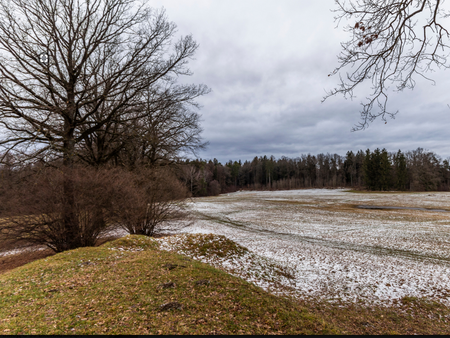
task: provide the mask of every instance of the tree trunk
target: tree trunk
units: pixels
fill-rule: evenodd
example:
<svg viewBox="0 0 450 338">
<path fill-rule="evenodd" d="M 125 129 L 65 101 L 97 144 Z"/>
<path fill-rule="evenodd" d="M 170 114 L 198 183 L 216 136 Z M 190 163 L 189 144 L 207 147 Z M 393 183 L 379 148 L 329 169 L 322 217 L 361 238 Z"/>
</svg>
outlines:
<svg viewBox="0 0 450 338">
<path fill-rule="evenodd" d="M 63 201 L 62 220 L 62 230 L 66 235 L 62 237 L 66 240 L 62 245 L 63 251 L 73 249 L 81 246 L 81 239 L 78 224 L 77 214 L 75 208 L 75 196 L 73 174 L 75 142 L 73 133 L 73 129 L 69 121 L 66 120 L 65 125 L 64 147 L 63 164 L 63 193 L 64 197 Z"/>
</svg>

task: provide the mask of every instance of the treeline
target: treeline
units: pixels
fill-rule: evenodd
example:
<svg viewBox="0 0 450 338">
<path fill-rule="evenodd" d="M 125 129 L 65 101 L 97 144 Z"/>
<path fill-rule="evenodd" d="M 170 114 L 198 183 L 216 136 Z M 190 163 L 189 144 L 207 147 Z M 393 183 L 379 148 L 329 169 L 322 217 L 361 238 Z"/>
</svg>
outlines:
<svg viewBox="0 0 450 338">
<path fill-rule="evenodd" d="M 433 152 L 419 148 L 412 151 L 391 153 L 383 149 L 360 151 L 354 153 L 350 151 L 344 156 L 334 154 L 302 155 L 296 158 L 281 157 L 277 159 L 273 156 L 256 157 L 251 161 L 230 161 L 223 165 L 215 159 L 207 161 L 200 159 L 180 162 L 182 168 L 178 176 L 186 185 L 193 196 L 201 196 L 216 195 L 243 189 L 254 190 L 275 190 L 309 188 L 329 188 L 346 187 L 379 191 L 396 190 L 421 191 L 450 191 L 449 179 L 450 175 L 449 159 L 443 160 Z"/>
</svg>

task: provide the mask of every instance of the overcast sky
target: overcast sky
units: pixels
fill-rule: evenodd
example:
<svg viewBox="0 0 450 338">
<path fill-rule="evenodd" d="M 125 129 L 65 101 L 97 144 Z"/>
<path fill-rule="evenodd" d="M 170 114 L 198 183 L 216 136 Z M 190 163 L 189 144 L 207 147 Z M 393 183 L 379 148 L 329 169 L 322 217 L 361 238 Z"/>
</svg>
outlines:
<svg viewBox="0 0 450 338">
<path fill-rule="evenodd" d="M 392 94 L 389 99 L 391 111 L 400 110 L 395 120 L 388 120 L 387 125 L 379 119 L 363 131 L 351 132 L 351 128 L 359 121 L 360 102 L 370 93 L 361 89 L 353 101 L 346 100 L 340 95 L 321 103 L 326 90 L 332 89 L 338 82 L 338 77 L 327 77 L 336 66 L 341 43 L 349 38 L 342 25 L 337 28 L 331 10 L 335 7 L 334 0 L 311 1 L 307 0 L 162 0 L 149 2 L 155 8 L 165 8 L 168 19 L 176 23 L 180 35 L 192 34 L 200 46 L 195 59 L 189 65 L 194 74 L 188 80 L 193 83 L 204 83 L 213 91 L 199 100 L 203 107 L 200 112 L 202 116 L 203 138 L 211 144 L 197 155 L 204 159 L 216 158 L 223 163 L 229 160 L 250 160 L 255 156 L 267 155 L 296 157 L 302 154 L 335 153 L 343 155 L 349 150 L 385 148 L 389 151 L 410 150 L 420 147 L 433 151 L 444 158 L 450 156 L 449 140 L 450 136 L 450 71 L 439 71 L 429 75 L 436 81 L 436 85 L 417 78 L 416 89 Z"/>
</svg>

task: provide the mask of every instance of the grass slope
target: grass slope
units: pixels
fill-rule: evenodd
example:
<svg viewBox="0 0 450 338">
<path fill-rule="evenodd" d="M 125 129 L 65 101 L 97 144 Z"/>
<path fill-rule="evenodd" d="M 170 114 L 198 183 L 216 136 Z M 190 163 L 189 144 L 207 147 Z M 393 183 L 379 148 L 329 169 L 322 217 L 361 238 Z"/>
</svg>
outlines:
<svg viewBox="0 0 450 338">
<path fill-rule="evenodd" d="M 82 248 L 62 253 L 34 262 L 0 275 L 0 334 L 224 334 L 327 334 L 340 333 L 336 327 L 325 322 L 320 315 L 311 314 L 303 307 L 290 300 L 274 296 L 251 284 L 208 265 L 177 254 L 158 249 L 158 243 L 153 239 L 141 236 L 128 236 L 99 247 Z"/>
</svg>

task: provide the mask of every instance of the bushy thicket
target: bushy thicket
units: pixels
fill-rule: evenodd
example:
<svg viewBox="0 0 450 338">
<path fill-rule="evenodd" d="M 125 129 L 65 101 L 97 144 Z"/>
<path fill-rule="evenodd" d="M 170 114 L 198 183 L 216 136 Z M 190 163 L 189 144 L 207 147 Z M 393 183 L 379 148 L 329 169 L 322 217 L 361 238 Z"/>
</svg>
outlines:
<svg viewBox="0 0 450 338">
<path fill-rule="evenodd" d="M 32 166 L 20 169 L 5 168 L 1 171 L 0 190 L 1 219 L 0 228 L 2 238 L 14 241 L 24 241 L 35 244 L 43 244 L 57 252 L 85 246 L 93 246 L 100 235 L 112 227 L 120 226 L 130 233 L 151 236 L 158 230 L 158 226 L 167 221 L 186 217 L 181 204 L 187 195 L 187 190 L 167 168 L 141 169 L 132 172 L 121 168 L 106 168 L 76 167 L 71 170 L 48 167 Z M 70 211 L 74 217 L 70 217 L 73 223 L 67 224 L 67 195 L 63 189 L 67 181 L 67 176 L 70 177 L 73 201 Z"/>
</svg>

